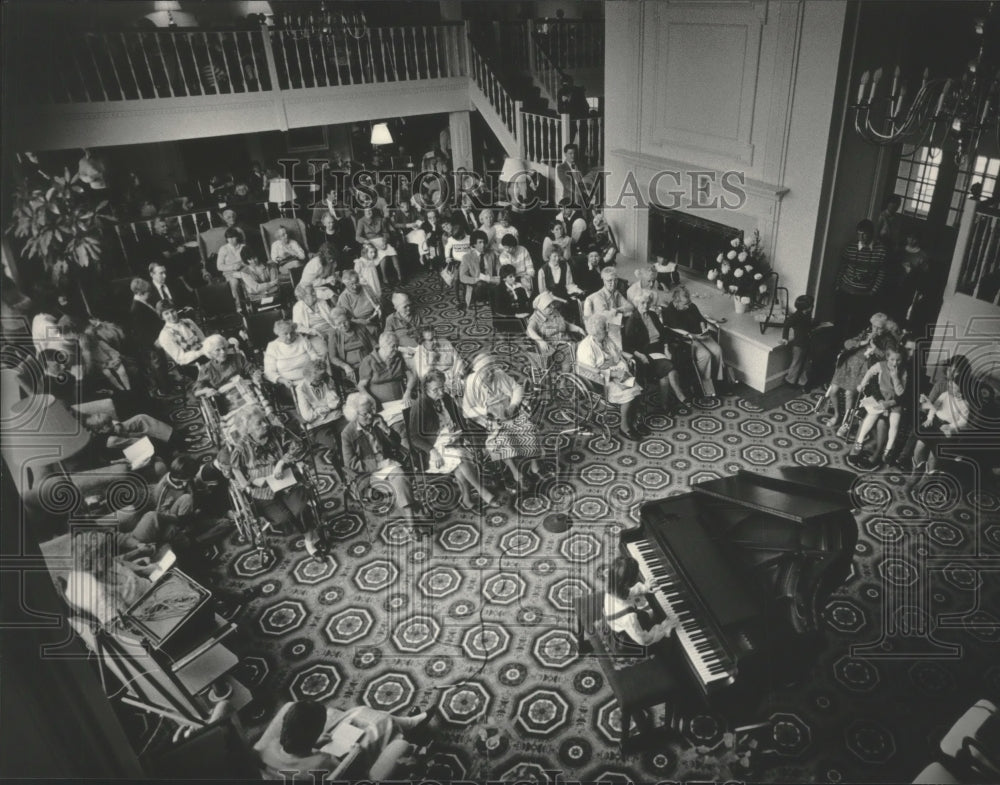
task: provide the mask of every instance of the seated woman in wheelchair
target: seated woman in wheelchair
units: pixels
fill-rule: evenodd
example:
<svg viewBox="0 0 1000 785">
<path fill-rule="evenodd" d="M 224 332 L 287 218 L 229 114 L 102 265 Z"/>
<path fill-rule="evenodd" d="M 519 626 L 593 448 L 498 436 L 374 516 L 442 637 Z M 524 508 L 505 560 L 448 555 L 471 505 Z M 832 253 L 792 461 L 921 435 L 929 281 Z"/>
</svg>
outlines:
<svg viewBox="0 0 1000 785">
<path fill-rule="evenodd" d="M 345 468 L 363 500 L 372 497 L 372 486 L 378 483 L 389 488 L 393 494 L 397 506 L 411 532 L 422 535 L 424 531 L 414 531 L 415 516 L 419 511 L 413 496 L 410 478 L 403 469 L 403 463 L 407 461 L 409 447 L 400 433 L 390 428 L 384 420 L 376 414 L 376 401 L 367 394 L 359 392 L 348 395 L 344 408 L 344 415 L 349 421 L 342 434 L 342 448 Z"/>
<path fill-rule="evenodd" d="M 635 401 L 642 395 L 642 390 L 631 373 L 617 345 L 609 336 L 606 315 L 596 314 L 585 319 L 588 335 L 576 347 L 577 372 L 586 379 L 602 385 L 608 402 L 621 406 L 621 432 L 629 440 L 639 440 L 632 423 Z"/>
<path fill-rule="evenodd" d="M 656 380 L 660 387 L 660 396 L 664 409 L 668 409 L 672 390 L 681 406 L 686 406 L 691 402 L 682 386 L 678 372 L 675 368 L 667 341 L 669 331 L 665 329 L 657 314 L 650 310 L 650 306 L 656 301 L 656 292 L 646 288 L 637 289 L 632 301 L 636 309 L 625 321 L 622 327 L 622 342 L 624 351 L 634 356 L 645 373 L 645 378 Z M 654 354 L 664 355 L 661 357 L 653 357 Z"/>
<path fill-rule="evenodd" d="M 447 338 L 436 336 L 434 327 L 430 325 L 423 325 L 420 332 L 420 341 L 414 354 L 413 369 L 418 381 L 423 381 L 431 370 L 437 370 L 445 376 L 445 388 L 451 396 L 461 397 L 464 389 L 465 363 L 460 354 Z"/>
<path fill-rule="evenodd" d="M 663 320 L 668 328 L 685 332 L 692 342 L 694 353 L 694 361 L 701 379 L 702 388 L 706 396 L 711 398 L 716 396 L 715 381 L 725 379 L 725 366 L 723 361 L 721 348 L 715 339 L 709 335 L 709 325 L 696 305 L 691 302 L 689 291 L 685 286 L 677 286 L 672 290 L 670 303 L 663 311 Z"/>
<path fill-rule="evenodd" d="M 890 348 L 886 353 L 885 359 L 868 369 L 857 388 L 857 392 L 862 396 L 860 404 L 865 411 L 865 416 L 859 428 L 856 440 L 848 457 L 857 460 L 861 454 L 865 439 L 878 420 L 885 415 L 888 419 L 889 430 L 882 458 L 861 468 L 876 468 L 887 462 L 897 437 L 902 412 L 900 399 L 904 392 L 906 383 L 903 350 L 898 348 Z"/>
<path fill-rule="evenodd" d="M 315 541 L 317 535 L 306 523 L 305 511 L 308 504 L 307 491 L 299 481 L 277 491 L 273 490 L 268 480 L 283 481 L 289 472 L 294 472 L 295 463 L 305 457 L 305 450 L 301 442 L 286 428 L 269 423 L 262 409 L 250 406 L 239 412 L 234 430 L 239 439 L 228 454 L 228 462 L 231 466 L 235 485 L 250 496 L 255 513 L 266 519 L 270 530 L 279 535 L 292 528 L 306 535 L 308 548 L 310 540 Z"/>
<path fill-rule="evenodd" d="M 369 330 L 353 322 L 348 312 L 339 306 L 331 309 L 331 320 L 333 328 L 329 336 L 327 352 L 332 368 L 342 384 L 354 385 L 357 380 L 357 373 L 363 359 L 371 353 L 374 347 L 374 341 Z"/>
<path fill-rule="evenodd" d="M 218 389 L 237 376 L 260 383 L 263 373 L 260 369 L 254 368 L 240 349 L 229 342 L 220 334 L 214 334 L 206 337 L 201 350 L 208 361 L 200 366 L 198 378 L 195 384 L 195 394 L 214 394 Z"/>
<path fill-rule="evenodd" d="M 550 291 L 544 291 L 534 299 L 534 311 L 528 321 L 526 330 L 528 337 L 533 340 L 548 366 L 567 372 L 572 372 L 575 361 L 571 344 L 574 340 L 573 336 L 585 336 L 584 331 L 579 327 L 567 321 L 560 312 L 559 307 L 560 300 Z"/>
<path fill-rule="evenodd" d="M 480 482 L 481 473 L 475 462 L 475 454 L 468 442 L 465 432 L 465 423 L 459 406 L 447 391 L 445 374 L 438 370 L 430 370 L 422 381 L 422 392 L 414 406 L 410 418 L 410 435 L 413 446 L 426 454 L 426 472 L 434 474 L 453 472 L 461 494 L 461 506 L 470 511 L 474 509 L 471 491 L 478 493 L 487 507 L 499 506 L 499 499 Z"/>
<path fill-rule="evenodd" d="M 549 477 L 551 472 L 543 472 L 538 460 L 542 453 L 542 443 L 536 427 L 521 404 L 524 396 L 524 388 L 503 371 L 496 359 L 486 351 L 473 360 L 470 374 L 466 381 L 463 414 L 489 431 L 484 445 L 491 460 L 502 460 L 511 471 L 512 479 L 506 489 L 516 495 L 525 479 L 516 462 L 517 459 L 529 459 L 528 472 L 538 477 Z"/>
<path fill-rule="evenodd" d="M 332 309 L 328 300 L 320 300 L 312 284 L 299 284 L 294 290 L 296 301 L 292 309 L 292 321 L 296 324 L 298 334 L 311 337 L 317 351 L 324 351 L 328 342 L 328 335 L 333 329 L 330 313 Z"/>
</svg>

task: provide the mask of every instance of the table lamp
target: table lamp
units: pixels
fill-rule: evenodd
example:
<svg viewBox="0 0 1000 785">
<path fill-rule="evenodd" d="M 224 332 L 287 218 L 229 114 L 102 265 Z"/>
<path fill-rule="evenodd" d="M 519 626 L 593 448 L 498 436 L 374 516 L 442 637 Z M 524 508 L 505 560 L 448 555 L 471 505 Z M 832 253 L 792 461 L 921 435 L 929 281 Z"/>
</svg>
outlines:
<svg viewBox="0 0 1000 785">
<path fill-rule="evenodd" d="M 295 192 L 290 181 L 285 178 L 275 178 L 269 182 L 268 202 L 280 205 L 291 203 L 292 217 L 295 218 Z"/>
<path fill-rule="evenodd" d="M 370 141 L 370 145 L 385 145 L 393 143 L 393 139 L 389 130 L 387 123 L 377 123 L 372 126 L 372 131 Z"/>
</svg>

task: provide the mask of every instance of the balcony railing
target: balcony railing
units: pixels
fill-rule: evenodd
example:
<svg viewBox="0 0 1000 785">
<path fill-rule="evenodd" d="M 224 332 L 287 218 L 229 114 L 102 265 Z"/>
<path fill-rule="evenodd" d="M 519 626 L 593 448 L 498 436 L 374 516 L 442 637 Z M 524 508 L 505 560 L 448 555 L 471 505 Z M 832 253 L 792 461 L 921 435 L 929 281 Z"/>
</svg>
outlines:
<svg viewBox="0 0 1000 785">
<path fill-rule="evenodd" d="M 359 29 L 346 26 L 335 28 L 325 33 L 284 29 L 272 31 L 271 37 L 280 89 L 290 89 L 382 83 L 426 79 L 452 78 L 466 76 L 462 51 L 464 28 L 458 23 L 425 26 L 370 28 Z"/>
<path fill-rule="evenodd" d="M 495 111 L 504 125 L 514 138 L 518 138 L 518 130 L 517 116 L 519 109 L 518 104 L 505 87 L 487 60 L 470 43 L 469 52 L 470 75 Z"/>
<path fill-rule="evenodd" d="M 533 58 L 532 63 L 535 74 L 542 86 L 543 96 L 554 105 L 558 103 L 561 82 L 563 77 L 560 71 L 547 55 L 541 42 L 536 37 L 532 37 L 531 45 L 533 50 Z"/>
<path fill-rule="evenodd" d="M 522 112 L 521 116 L 522 126 L 522 135 L 521 139 L 524 153 L 528 160 L 532 162 L 549 165 L 557 165 L 562 159 L 563 131 L 563 122 L 559 116 L 553 116 Z"/>
<path fill-rule="evenodd" d="M 57 29 L 17 37 L 11 62 L 32 64 L 17 69 L 18 99 L 19 104 L 100 102 L 215 95 L 457 77 L 465 76 L 463 27 L 459 23 L 406 27 L 366 28 L 334 27 L 326 33 L 290 29 L 216 30 L 171 29 L 90 33 Z M 36 53 L 46 51 L 48 59 L 40 60 Z"/>
<path fill-rule="evenodd" d="M 1000 305 L 1000 210 L 988 208 L 983 205 L 978 205 L 972 221 L 971 232 L 959 275 L 956 291 L 986 302 Z"/>
<path fill-rule="evenodd" d="M 17 62 L 32 64 L 18 68 L 16 84 L 20 104 L 118 101 L 259 92 L 272 90 L 266 52 L 267 40 L 263 30 L 173 30 L 84 33 L 56 29 L 17 37 L 12 45 Z"/>
<path fill-rule="evenodd" d="M 562 69 L 603 67 L 604 61 L 604 21 L 600 19 L 592 20 L 569 20 L 536 22 L 534 28 L 534 37 L 541 42 L 546 52 L 555 65 Z"/>
</svg>

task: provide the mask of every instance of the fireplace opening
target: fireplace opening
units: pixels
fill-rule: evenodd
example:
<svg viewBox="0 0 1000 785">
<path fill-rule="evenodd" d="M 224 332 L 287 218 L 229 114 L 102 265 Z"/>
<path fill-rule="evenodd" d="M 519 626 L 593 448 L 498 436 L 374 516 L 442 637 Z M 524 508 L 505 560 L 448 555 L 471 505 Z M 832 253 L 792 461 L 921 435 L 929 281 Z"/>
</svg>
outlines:
<svg viewBox="0 0 1000 785">
<path fill-rule="evenodd" d="M 723 224 L 676 210 L 650 205 L 648 247 L 653 256 L 663 256 L 667 262 L 675 262 L 686 271 L 697 276 L 704 277 L 718 255 L 726 249 L 734 238 L 743 238 L 743 231 Z"/>
</svg>

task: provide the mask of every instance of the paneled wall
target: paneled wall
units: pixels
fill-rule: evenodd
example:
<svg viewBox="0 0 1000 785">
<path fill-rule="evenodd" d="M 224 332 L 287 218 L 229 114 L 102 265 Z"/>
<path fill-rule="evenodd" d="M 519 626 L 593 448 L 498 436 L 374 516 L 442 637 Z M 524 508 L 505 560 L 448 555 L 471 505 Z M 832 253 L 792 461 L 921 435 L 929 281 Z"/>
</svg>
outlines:
<svg viewBox="0 0 1000 785">
<path fill-rule="evenodd" d="M 648 198 L 745 231 L 759 229 L 772 263 L 794 295 L 807 290 L 828 149 L 846 7 L 845 1 L 762 0 L 758 1 L 667 0 L 663 2 L 606 3 L 606 147 L 608 216 L 629 257 L 647 258 Z"/>
</svg>

